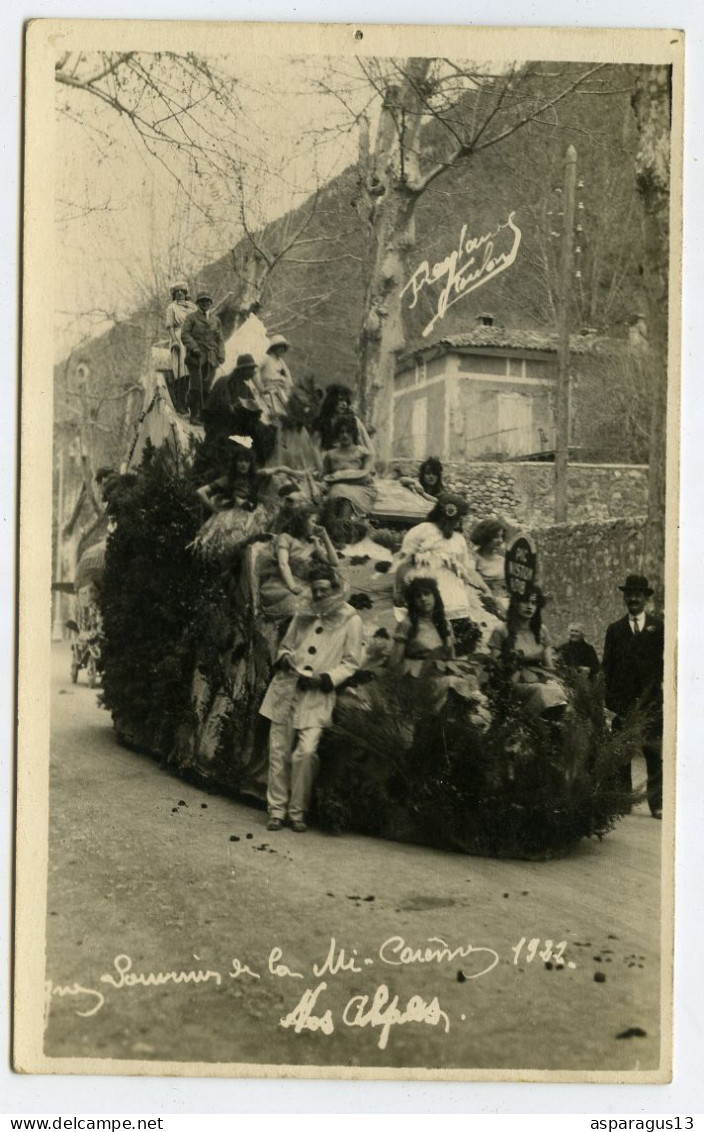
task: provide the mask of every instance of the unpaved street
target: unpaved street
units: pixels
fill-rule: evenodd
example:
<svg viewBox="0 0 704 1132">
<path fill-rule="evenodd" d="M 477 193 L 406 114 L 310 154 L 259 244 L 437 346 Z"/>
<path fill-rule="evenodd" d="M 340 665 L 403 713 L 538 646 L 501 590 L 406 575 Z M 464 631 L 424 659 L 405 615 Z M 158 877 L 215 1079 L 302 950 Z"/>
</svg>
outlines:
<svg viewBox="0 0 704 1132">
<path fill-rule="evenodd" d="M 191 787 L 170 776 L 148 758 L 117 746 L 109 718 L 83 680 L 71 686 L 67 646 L 54 646 L 53 725 L 47 962 L 50 997 L 46 1055 L 168 1061 L 467 1068 L 611 1070 L 655 1067 L 658 1061 L 659 997 L 659 880 L 661 827 L 641 805 L 602 842 L 585 843 L 571 858 L 548 863 L 498 862 L 356 837 L 266 832 L 264 812 Z M 395 1016 L 382 1003 L 371 1009 L 375 990 L 382 985 L 399 998 Z M 309 990 L 309 1012 L 291 1013 Z M 335 961 L 322 970 L 334 939 Z"/>
</svg>

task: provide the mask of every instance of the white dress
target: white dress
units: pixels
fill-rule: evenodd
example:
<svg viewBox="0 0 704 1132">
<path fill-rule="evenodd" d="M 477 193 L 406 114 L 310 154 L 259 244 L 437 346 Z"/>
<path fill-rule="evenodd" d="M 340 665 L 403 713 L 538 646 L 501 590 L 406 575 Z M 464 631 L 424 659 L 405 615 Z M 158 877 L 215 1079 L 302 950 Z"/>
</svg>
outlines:
<svg viewBox="0 0 704 1132">
<path fill-rule="evenodd" d="M 450 538 L 445 538 L 435 523 L 427 521 L 417 525 L 406 533 L 400 551 L 404 585 L 416 577 L 431 577 L 436 580 L 444 606 L 446 617 L 450 620 L 465 618 L 477 619 L 478 610 L 484 614 L 478 595 L 487 589 L 476 572 L 466 540 L 461 532 L 453 532 Z"/>
</svg>

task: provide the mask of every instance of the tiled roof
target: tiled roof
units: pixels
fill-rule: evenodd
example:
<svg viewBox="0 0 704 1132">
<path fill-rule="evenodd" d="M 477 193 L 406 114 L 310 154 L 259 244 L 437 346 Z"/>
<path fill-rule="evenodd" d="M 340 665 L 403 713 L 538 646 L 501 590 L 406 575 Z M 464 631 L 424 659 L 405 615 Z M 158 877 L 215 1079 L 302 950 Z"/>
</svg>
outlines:
<svg viewBox="0 0 704 1132">
<path fill-rule="evenodd" d="M 399 360 L 399 369 L 403 369 L 413 358 L 419 358 L 431 353 L 436 356 L 456 350 L 493 348 L 557 353 L 558 335 L 544 331 L 478 325 L 465 332 L 442 338 L 403 355 Z M 571 335 L 570 346 L 572 352 L 579 354 L 591 352 L 600 340 L 594 333 L 583 335 Z"/>
</svg>

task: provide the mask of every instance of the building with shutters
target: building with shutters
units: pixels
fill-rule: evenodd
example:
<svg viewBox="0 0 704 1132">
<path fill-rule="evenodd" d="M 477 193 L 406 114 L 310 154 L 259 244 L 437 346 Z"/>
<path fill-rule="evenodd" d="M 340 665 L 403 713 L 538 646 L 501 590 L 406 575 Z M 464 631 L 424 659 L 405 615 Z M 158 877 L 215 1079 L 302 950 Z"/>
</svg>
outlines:
<svg viewBox="0 0 704 1132">
<path fill-rule="evenodd" d="M 492 316 L 482 314 L 472 330 L 444 338 L 401 357 L 395 374 L 392 414 L 392 457 L 421 459 L 431 453 L 447 460 L 494 460 L 549 456 L 555 445 L 555 398 L 557 371 L 557 335 L 531 330 L 505 328 L 495 325 Z M 593 351 L 597 338 L 592 332 L 571 338 L 571 379 L 578 377 L 579 358 Z"/>
</svg>

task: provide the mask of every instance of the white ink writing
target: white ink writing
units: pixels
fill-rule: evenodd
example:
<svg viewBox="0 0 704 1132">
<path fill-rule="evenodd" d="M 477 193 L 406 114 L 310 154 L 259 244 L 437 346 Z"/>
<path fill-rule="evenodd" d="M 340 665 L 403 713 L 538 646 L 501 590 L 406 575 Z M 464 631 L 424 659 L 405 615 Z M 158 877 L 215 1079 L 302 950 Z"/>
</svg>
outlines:
<svg viewBox="0 0 704 1132">
<path fill-rule="evenodd" d="M 100 981 L 111 985 L 116 989 L 135 986 L 161 986 L 169 983 L 180 984 L 188 983 L 198 984 L 214 980 L 218 986 L 223 979 L 218 971 L 208 970 L 199 970 L 135 973 L 132 969 L 132 960 L 128 955 L 122 954 L 115 957 L 114 965 L 118 978 L 108 973 L 101 975 Z"/>
<path fill-rule="evenodd" d="M 377 987 L 370 1007 L 368 995 L 358 995 L 349 1000 L 343 1013 L 343 1021 L 347 1026 L 381 1028 L 378 1044 L 378 1048 L 384 1050 L 387 1045 L 391 1028 L 397 1025 L 402 1025 L 414 1022 L 435 1026 L 443 1023 L 446 1034 L 450 1031 L 450 1022 L 447 1013 L 441 1009 L 438 999 L 434 996 L 428 1004 L 418 995 L 412 996 L 408 1001 L 404 1010 L 399 1009 L 397 995 L 390 999 L 390 991 L 384 983 Z"/>
<path fill-rule="evenodd" d="M 424 338 L 428 336 L 437 322 L 444 317 L 449 307 L 465 295 L 476 289 L 510 267 L 515 260 L 522 237 L 521 231 L 514 222 L 515 212 L 511 212 L 506 222 L 497 226 L 495 231 L 476 237 L 468 237 L 466 224 L 462 226 L 458 245 L 449 256 L 430 267 L 427 259 L 420 264 L 402 291 L 402 297 L 410 288 L 412 296 L 409 308 L 414 308 L 424 288 L 444 279 L 444 285 L 438 297 L 436 311 L 432 319 L 422 331 Z M 495 252 L 495 241 L 505 232 L 512 232 L 512 245 L 507 251 Z"/>
<path fill-rule="evenodd" d="M 467 974 L 466 978 L 479 978 L 493 970 L 499 962 L 499 955 L 494 949 L 467 944 L 452 948 L 443 940 L 437 937 L 430 937 L 426 943 L 435 946 L 415 947 L 408 946 L 402 936 L 392 936 L 383 943 L 379 950 L 379 958 L 387 965 L 400 966 L 417 964 L 453 962 L 459 958 L 466 959 L 472 956 L 484 955 L 486 964 L 483 968 L 472 974 Z"/>
<path fill-rule="evenodd" d="M 283 955 L 281 948 L 275 946 L 270 953 L 268 967 L 271 974 L 281 977 L 303 978 L 302 974 L 291 971 L 286 965 L 279 962 Z"/>
<path fill-rule="evenodd" d="M 75 982 L 69 985 L 54 985 L 50 980 L 45 982 L 45 994 L 44 1009 L 45 1025 L 48 1020 L 52 997 L 59 997 L 92 996 L 95 1001 L 90 1009 L 74 1011 L 79 1017 L 90 1017 L 96 1014 L 104 1005 L 105 999 L 101 992 L 83 986 Z"/>
<path fill-rule="evenodd" d="M 330 941 L 330 945 L 326 959 L 322 965 L 314 964 L 313 969 L 314 974 L 318 979 L 325 974 L 335 975 L 341 971 L 350 971 L 356 973 L 360 973 L 362 968 L 356 965 L 354 958 L 347 959 L 344 948 L 336 949 L 336 941 L 333 936 Z M 353 949 L 354 954 L 356 955 L 356 949 Z"/>
<path fill-rule="evenodd" d="M 328 1008 L 321 1017 L 313 1015 L 312 1011 L 315 1008 L 318 996 L 327 988 L 327 984 L 323 981 L 313 990 L 309 989 L 305 991 L 301 999 L 294 1009 L 285 1017 L 280 1019 L 279 1025 L 284 1028 L 294 1027 L 295 1033 L 300 1033 L 304 1030 L 315 1031 L 321 1030 L 323 1034 L 328 1035 L 334 1031 L 334 1025 L 331 1012 Z"/>
<path fill-rule="evenodd" d="M 236 979 L 241 975 L 246 974 L 256 979 L 260 979 L 260 975 L 252 971 L 246 964 L 242 964 L 238 958 L 233 957 L 231 963 L 232 969 L 229 973 L 230 978 Z"/>
</svg>

